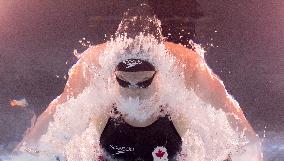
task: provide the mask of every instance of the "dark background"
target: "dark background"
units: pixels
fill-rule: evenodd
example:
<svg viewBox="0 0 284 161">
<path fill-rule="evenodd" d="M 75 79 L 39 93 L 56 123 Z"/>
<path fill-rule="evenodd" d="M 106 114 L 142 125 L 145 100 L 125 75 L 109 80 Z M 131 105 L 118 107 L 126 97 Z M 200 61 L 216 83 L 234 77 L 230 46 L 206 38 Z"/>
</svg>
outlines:
<svg viewBox="0 0 284 161">
<path fill-rule="evenodd" d="M 12 0 L 8 1 L 0 0 L 0 140 L 0 144 L 21 140 L 22 134 L 30 123 L 33 112 L 38 116 L 57 95 L 61 93 L 65 84 L 68 70 L 77 60 L 72 52 L 75 48 L 80 52 L 86 49 L 78 41 L 84 37 L 93 44 L 104 42 L 115 32 L 125 10 L 133 7 L 142 2 L 134 0 L 85 0 L 81 2 L 73 0 L 44 1 L 28 0 Z M 205 56 L 209 65 L 213 70 L 223 81 L 228 91 L 239 102 L 252 126 L 262 135 L 264 130 L 279 132 L 284 131 L 284 111 L 283 107 L 284 101 L 284 53 L 284 1 L 278 0 L 267 1 L 263 0 L 240 0 L 236 1 L 228 0 L 201 0 L 197 2 L 193 0 L 182 1 L 178 0 L 146 1 L 162 21 L 163 35 L 168 36 L 168 40 L 185 44 L 189 39 L 193 39 L 208 50 Z M 12 99 L 25 97 L 30 105 L 26 108 L 18 109 L 11 108 L 8 102 Z M 183 38 L 179 38 L 182 34 Z"/>
</svg>

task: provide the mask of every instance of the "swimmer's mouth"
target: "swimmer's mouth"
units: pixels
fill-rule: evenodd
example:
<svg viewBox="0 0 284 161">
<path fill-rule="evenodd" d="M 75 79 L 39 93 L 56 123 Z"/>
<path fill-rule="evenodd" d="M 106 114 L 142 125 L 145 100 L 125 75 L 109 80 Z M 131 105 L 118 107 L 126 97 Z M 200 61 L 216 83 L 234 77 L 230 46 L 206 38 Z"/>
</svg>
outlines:
<svg viewBox="0 0 284 161">
<path fill-rule="evenodd" d="M 156 71 L 150 78 L 140 82 L 133 84 L 120 78 L 117 76 L 116 75 L 116 79 L 119 85 L 124 88 L 146 88 L 151 85 L 152 82 L 156 73 Z"/>
</svg>

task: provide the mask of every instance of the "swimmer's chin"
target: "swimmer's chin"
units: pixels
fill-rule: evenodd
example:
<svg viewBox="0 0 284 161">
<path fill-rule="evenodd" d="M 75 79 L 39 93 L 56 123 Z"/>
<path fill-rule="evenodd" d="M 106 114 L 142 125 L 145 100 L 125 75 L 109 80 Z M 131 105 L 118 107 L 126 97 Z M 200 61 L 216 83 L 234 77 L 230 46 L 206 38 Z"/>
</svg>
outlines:
<svg viewBox="0 0 284 161">
<path fill-rule="evenodd" d="M 153 122 L 157 120 L 157 116 L 159 111 L 158 100 L 157 102 L 157 97 L 156 95 L 146 99 L 142 99 L 138 96 L 132 97 L 129 96 L 125 98 L 121 96 L 117 101 L 117 110 L 121 113 L 124 120 L 126 122 L 130 125 L 137 127 L 144 127 L 149 125 L 153 123 Z"/>
<path fill-rule="evenodd" d="M 153 114 L 152 116 L 145 118 L 140 118 L 142 117 L 136 118 L 138 117 L 132 117 L 126 116 L 124 119 L 125 122 L 130 125 L 136 127 L 145 127 L 150 125 L 154 123 L 157 119 L 157 116 L 156 118 Z"/>
</svg>

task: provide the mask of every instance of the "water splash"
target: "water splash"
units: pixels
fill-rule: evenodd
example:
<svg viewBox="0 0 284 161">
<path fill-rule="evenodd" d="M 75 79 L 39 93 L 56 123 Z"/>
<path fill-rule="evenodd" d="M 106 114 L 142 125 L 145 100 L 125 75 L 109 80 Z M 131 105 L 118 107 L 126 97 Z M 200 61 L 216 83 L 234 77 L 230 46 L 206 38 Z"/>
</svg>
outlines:
<svg viewBox="0 0 284 161">
<path fill-rule="evenodd" d="M 200 99 L 193 90 L 186 88 L 183 70 L 184 64 L 178 62 L 176 58 L 170 54 L 163 42 L 164 38 L 161 34 L 161 25 L 159 20 L 146 9 L 147 5 L 143 5 L 135 12 L 131 10 L 126 13 L 118 29 L 114 38 L 107 42 L 105 50 L 99 54 L 98 62 L 85 61 L 84 56 L 87 57 L 93 53 L 97 48 L 92 46 L 81 55 L 79 60 L 70 71 L 69 74 L 72 78 L 72 73 L 76 66 L 83 65 L 83 72 L 91 76 L 90 85 L 84 89 L 84 91 L 75 98 L 71 96 L 66 102 L 59 105 L 53 115 L 54 121 L 48 123 L 48 130 L 35 145 L 25 144 L 21 147 L 19 155 L 13 156 L 6 156 L 2 160 L 23 160 L 23 158 L 28 158 L 28 160 L 64 160 L 75 161 L 79 160 L 86 161 L 95 160 L 101 156 L 101 150 L 99 144 L 100 133 L 102 126 L 101 118 L 112 116 L 112 108 L 115 103 L 121 112 L 126 112 L 133 118 L 143 121 L 149 115 L 140 115 L 137 118 L 137 113 L 129 111 L 134 105 L 139 109 L 142 108 L 144 113 L 151 114 L 157 113 L 161 107 L 168 112 L 173 120 L 178 120 L 185 123 L 183 126 L 187 129 L 182 137 L 183 142 L 181 154 L 177 156 L 179 160 L 192 161 L 202 161 L 204 160 L 221 161 L 225 159 L 229 153 L 233 153 L 237 151 L 246 144 L 247 140 L 242 134 L 234 129 L 230 126 L 225 113 Z M 115 80 L 114 71 L 117 64 L 128 59 L 140 59 L 147 60 L 155 66 L 158 72 L 156 78 L 157 86 L 157 90 L 153 97 L 149 99 L 141 101 L 137 97 L 135 101 L 121 97 L 117 89 L 118 86 Z M 202 55 L 201 48 L 196 51 Z M 206 64 L 203 66 L 208 68 Z"/>
<path fill-rule="evenodd" d="M 161 23 L 159 19 L 157 19 L 151 7 L 146 4 L 140 4 L 138 7 L 130 9 L 126 12 L 125 12 L 122 20 L 115 34 L 116 37 L 126 36 L 125 37 L 134 39 L 136 36 L 141 34 L 145 36 L 152 36 L 157 40 L 160 42 L 165 38 L 162 35 Z"/>
</svg>

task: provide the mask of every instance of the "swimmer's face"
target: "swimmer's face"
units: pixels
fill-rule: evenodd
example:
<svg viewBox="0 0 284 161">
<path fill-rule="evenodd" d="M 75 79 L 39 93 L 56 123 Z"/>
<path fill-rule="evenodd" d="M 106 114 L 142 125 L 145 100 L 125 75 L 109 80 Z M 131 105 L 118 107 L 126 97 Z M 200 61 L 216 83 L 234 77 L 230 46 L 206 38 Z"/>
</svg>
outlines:
<svg viewBox="0 0 284 161">
<path fill-rule="evenodd" d="M 133 60 L 126 60 L 128 61 L 132 61 L 132 65 L 130 67 L 126 66 L 122 66 L 125 65 L 122 63 L 130 63 L 128 62 L 123 62 L 118 65 L 117 69 L 120 69 L 115 71 L 115 74 L 118 86 L 118 90 L 121 95 L 126 98 L 131 97 L 133 98 L 138 97 L 141 99 L 146 99 L 152 97 L 155 92 L 157 87 L 156 78 L 155 79 L 156 72 L 154 69 L 153 65 L 149 64 L 148 62 L 142 61 L 135 59 L 131 59 Z M 136 63 L 137 67 L 133 66 L 133 62 Z"/>
</svg>

